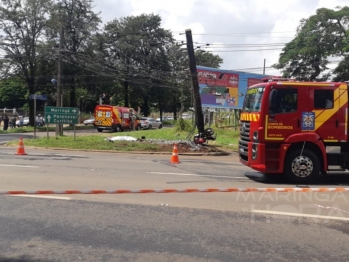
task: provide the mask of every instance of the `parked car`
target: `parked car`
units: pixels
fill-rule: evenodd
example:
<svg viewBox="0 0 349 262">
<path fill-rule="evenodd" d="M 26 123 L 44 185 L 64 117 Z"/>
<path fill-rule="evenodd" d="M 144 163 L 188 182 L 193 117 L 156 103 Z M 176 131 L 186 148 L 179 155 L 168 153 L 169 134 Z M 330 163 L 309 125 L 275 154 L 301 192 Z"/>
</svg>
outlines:
<svg viewBox="0 0 349 262">
<path fill-rule="evenodd" d="M 164 121 L 169 121 L 174 120 L 173 116 L 164 116 L 162 119 Z M 156 121 L 160 121 L 162 120 L 159 118 L 157 118 Z"/>
<path fill-rule="evenodd" d="M 141 124 L 141 128 L 144 129 L 148 129 L 157 128 L 161 129 L 162 127 L 163 126 L 161 121 L 157 121 L 156 119 L 148 117 L 141 117 L 140 120 Z"/>
<path fill-rule="evenodd" d="M 29 124 L 29 117 L 24 117 L 23 120 L 23 126 L 28 126 Z M 16 126 L 19 127 L 20 123 L 20 122 L 18 119 L 16 122 Z"/>
<path fill-rule="evenodd" d="M 90 118 L 88 119 L 84 121 L 83 120 L 84 125 L 93 125 L 94 121 L 94 118 Z"/>
</svg>

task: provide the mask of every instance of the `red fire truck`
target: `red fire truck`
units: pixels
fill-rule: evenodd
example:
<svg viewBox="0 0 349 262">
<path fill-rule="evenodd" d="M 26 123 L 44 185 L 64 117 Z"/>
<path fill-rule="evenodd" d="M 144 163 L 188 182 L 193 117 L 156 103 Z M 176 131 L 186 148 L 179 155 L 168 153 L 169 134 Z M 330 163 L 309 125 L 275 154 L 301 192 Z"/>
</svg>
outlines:
<svg viewBox="0 0 349 262">
<path fill-rule="evenodd" d="M 140 121 L 136 115 L 136 111 L 132 108 L 116 106 L 108 105 L 97 105 L 94 112 L 94 125 L 96 129 L 97 127 L 98 132 L 102 132 L 104 130 L 112 130 L 116 132 L 120 132 L 126 130 L 140 130 L 141 126 Z M 132 125 L 133 125 L 134 123 L 134 129 Z"/>
<path fill-rule="evenodd" d="M 269 79 L 262 83 L 251 86 L 247 90 L 240 119 L 239 155 L 241 163 L 265 174 L 285 174 L 292 183 L 309 183 L 316 182 L 321 175 L 327 174 L 331 171 L 345 171 L 349 169 L 348 113 L 348 85 L 344 83 L 324 82 L 301 82 L 281 78 L 277 79 Z"/>
</svg>

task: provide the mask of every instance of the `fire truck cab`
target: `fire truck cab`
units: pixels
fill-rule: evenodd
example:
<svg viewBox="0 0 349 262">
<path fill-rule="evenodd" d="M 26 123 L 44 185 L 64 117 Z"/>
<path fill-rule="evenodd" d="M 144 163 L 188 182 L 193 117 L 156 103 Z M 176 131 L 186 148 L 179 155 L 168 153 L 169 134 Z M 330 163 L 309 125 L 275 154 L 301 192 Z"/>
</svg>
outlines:
<svg viewBox="0 0 349 262">
<path fill-rule="evenodd" d="M 138 118 L 134 109 L 126 107 L 122 107 L 109 105 L 97 105 L 94 112 L 94 125 L 98 132 L 102 132 L 104 130 L 111 130 L 117 132 L 121 132 L 125 130 L 140 130 L 141 128 L 140 120 Z"/>
<path fill-rule="evenodd" d="M 265 82 L 251 86 L 247 89 L 240 119 L 240 129 L 239 150 L 240 162 L 247 166 L 266 174 L 285 174 L 292 183 L 307 183 L 316 182 L 322 174 L 327 174 L 331 171 L 344 171 L 349 169 L 348 117 L 348 87 L 346 83 L 323 82 L 300 82 L 281 78 L 271 79 Z"/>
</svg>

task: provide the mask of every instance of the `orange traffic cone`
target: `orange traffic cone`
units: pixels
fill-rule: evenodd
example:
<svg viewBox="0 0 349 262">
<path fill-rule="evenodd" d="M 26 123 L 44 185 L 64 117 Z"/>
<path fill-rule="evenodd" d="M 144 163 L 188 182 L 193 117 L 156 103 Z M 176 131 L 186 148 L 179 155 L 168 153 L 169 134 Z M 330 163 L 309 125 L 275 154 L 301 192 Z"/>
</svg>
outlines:
<svg viewBox="0 0 349 262">
<path fill-rule="evenodd" d="M 172 163 L 176 164 L 180 163 L 178 156 L 178 152 L 177 145 L 175 142 L 173 149 L 172 157 L 171 158 L 170 163 Z"/>
<path fill-rule="evenodd" d="M 28 155 L 25 153 L 24 146 L 24 145 L 22 137 L 20 137 L 19 142 L 18 149 L 16 155 Z"/>
</svg>

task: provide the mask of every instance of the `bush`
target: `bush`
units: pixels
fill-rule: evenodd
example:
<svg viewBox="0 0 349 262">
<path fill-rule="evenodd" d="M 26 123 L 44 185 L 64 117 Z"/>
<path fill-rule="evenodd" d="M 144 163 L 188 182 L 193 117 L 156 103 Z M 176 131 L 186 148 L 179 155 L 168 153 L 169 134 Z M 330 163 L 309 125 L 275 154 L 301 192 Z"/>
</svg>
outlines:
<svg viewBox="0 0 349 262">
<path fill-rule="evenodd" d="M 175 126 L 176 133 L 177 132 L 184 131 L 188 131 L 188 132 L 192 131 L 193 127 L 190 121 L 187 121 L 181 118 L 180 118 L 176 121 Z"/>
<path fill-rule="evenodd" d="M 166 125 L 174 125 L 175 121 L 171 120 L 165 120 L 161 122 L 163 123 L 161 124 Z"/>
</svg>

